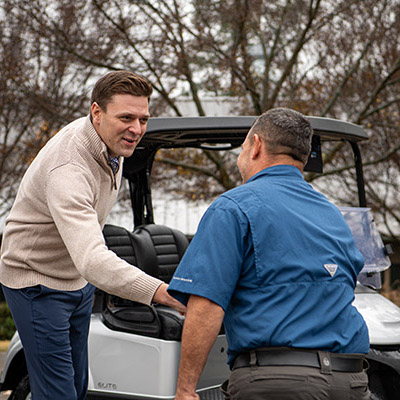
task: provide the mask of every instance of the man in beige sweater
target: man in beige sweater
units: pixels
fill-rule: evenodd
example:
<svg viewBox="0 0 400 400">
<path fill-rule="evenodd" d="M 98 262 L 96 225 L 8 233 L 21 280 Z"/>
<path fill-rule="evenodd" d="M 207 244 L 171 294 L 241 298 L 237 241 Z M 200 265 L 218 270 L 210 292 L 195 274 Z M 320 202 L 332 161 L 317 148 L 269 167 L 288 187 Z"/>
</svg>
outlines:
<svg viewBox="0 0 400 400">
<path fill-rule="evenodd" d="M 116 198 L 121 183 L 123 157 L 131 156 L 145 132 L 149 117 L 148 104 L 153 89 L 147 79 L 128 71 L 119 71 L 107 74 L 96 83 L 92 93 L 90 115 L 72 122 L 55 135 L 38 154 L 23 178 L 14 204 L 6 223 L 3 238 L 0 267 L 0 281 L 24 347 L 33 399 L 74 400 L 86 399 L 88 365 L 87 340 L 94 286 L 121 297 L 147 304 L 154 302 L 170 305 L 182 312 L 185 307 L 168 295 L 166 284 L 146 274 L 119 258 L 105 246 L 102 231 L 105 221 Z"/>
</svg>

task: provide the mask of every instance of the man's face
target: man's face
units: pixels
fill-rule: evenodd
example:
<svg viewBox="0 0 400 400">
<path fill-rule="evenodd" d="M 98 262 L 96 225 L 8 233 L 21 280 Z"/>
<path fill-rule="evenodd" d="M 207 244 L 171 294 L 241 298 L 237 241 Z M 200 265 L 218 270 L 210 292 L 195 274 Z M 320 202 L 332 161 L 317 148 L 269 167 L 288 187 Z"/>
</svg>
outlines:
<svg viewBox="0 0 400 400">
<path fill-rule="evenodd" d="M 241 147 L 242 149 L 240 154 L 237 160 L 237 165 L 242 177 L 243 183 L 244 183 L 251 177 L 250 166 L 250 150 L 252 146 L 252 141 L 249 136 L 249 133 L 246 137 L 246 138 Z"/>
<path fill-rule="evenodd" d="M 139 97 L 127 94 L 117 94 L 112 97 L 105 110 L 101 109 L 97 103 L 93 103 L 91 109 L 94 127 L 101 138 L 108 148 L 109 153 L 111 157 L 121 156 L 126 157 L 131 156 L 139 142 L 145 133 L 149 116 L 147 97 Z"/>
</svg>

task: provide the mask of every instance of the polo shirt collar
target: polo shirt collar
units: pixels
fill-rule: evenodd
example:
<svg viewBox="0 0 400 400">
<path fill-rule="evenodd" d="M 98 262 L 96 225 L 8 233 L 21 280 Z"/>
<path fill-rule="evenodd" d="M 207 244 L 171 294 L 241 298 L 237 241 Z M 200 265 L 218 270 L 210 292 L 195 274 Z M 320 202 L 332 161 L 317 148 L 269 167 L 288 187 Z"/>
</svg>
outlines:
<svg viewBox="0 0 400 400">
<path fill-rule="evenodd" d="M 291 165 L 275 165 L 270 167 L 269 167 L 262 170 L 257 173 L 250 178 L 246 183 L 250 182 L 257 179 L 258 178 L 264 176 L 291 176 L 295 177 L 296 176 L 302 178 L 302 174 L 299 169 Z"/>
</svg>

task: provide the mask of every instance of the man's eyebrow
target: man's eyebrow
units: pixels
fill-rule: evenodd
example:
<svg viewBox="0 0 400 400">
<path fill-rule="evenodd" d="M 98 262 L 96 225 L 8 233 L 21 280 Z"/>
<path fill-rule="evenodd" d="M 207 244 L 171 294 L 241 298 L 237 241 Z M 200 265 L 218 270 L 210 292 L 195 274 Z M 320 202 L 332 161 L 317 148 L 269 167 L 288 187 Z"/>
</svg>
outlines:
<svg viewBox="0 0 400 400">
<path fill-rule="evenodd" d="M 150 118 L 150 114 L 139 115 L 139 114 L 128 112 L 121 112 L 117 114 L 117 117 L 123 116 L 127 116 L 137 118 L 143 119 L 144 118 L 148 119 Z"/>
</svg>

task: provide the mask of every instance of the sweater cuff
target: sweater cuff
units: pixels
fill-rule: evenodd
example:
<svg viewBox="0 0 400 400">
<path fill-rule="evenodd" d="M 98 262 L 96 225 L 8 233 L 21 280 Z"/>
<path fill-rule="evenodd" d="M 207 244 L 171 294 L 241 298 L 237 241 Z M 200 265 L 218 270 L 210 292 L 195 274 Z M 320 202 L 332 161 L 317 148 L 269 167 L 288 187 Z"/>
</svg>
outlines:
<svg viewBox="0 0 400 400">
<path fill-rule="evenodd" d="M 163 281 L 143 273 L 143 274 L 135 279 L 135 283 L 132 289 L 132 300 L 148 305 L 151 305 L 154 294 L 161 284 L 165 283 Z"/>
</svg>

